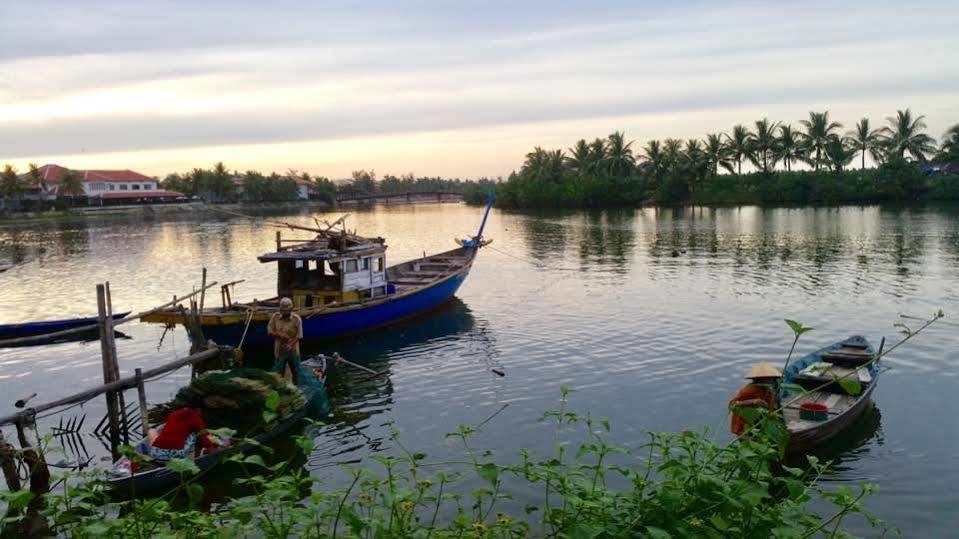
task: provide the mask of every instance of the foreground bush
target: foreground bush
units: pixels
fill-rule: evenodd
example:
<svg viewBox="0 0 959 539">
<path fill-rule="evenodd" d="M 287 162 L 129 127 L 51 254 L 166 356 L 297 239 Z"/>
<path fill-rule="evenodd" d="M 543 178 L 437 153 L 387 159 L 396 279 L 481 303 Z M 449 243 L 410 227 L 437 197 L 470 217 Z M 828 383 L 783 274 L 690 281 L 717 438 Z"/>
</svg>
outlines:
<svg viewBox="0 0 959 539">
<path fill-rule="evenodd" d="M 226 537 L 249 536 L 284 537 L 527 537 L 808 537 L 819 533 L 841 535 L 845 516 L 859 512 L 875 525 L 883 525 L 863 510 L 862 501 L 875 487 L 862 484 L 858 492 L 846 487 L 826 492 L 816 482 L 829 468 L 812 457 L 803 469 L 781 465 L 785 431 L 779 422 L 767 421 L 749 437 L 725 446 L 715 443 L 710 432 L 651 433 L 647 443 L 633 450 L 607 442 L 610 423 L 568 410 L 565 388 L 559 409 L 545 413 L 543 419 L 556 425 L 557 444 L 553 454 L 542 456 L 523 450 L 517 463 L 499 464 L 491 452 L 477 450 L 471 443 L 474 427 L 462 426 L 452 435 L 462 443 L 464 459 L 454 462 L 430 462 L 426 454 L 407 450 L 394 430 L 398 455 L 372 457 L 376 468 L 348 468 L 353 482 L 346 489 L 326 490 L 303 469 L 290 470 L 288 461 L 268 466 L 259 455 L 233 457 L 248 474 L 236 482 L 255 493 L 203 512 L 198 509 L 203 493 L 191 461 L 174 461 L 169 465 L 182 473 L 183 481 L 177 491 L 156 499 L 110 503 L 100 482 L 69 480 L 63 494 L 49 496 L 45 513 L 51 533 L 71 537 Z M 515 487 L 534 487 L 541 494 L 521 512 L 512 514 L 502 507 Z M 817 515 L 806 506 L 815 497 L 834 504 L 833 514 Z M 9 505 L 22 508 L 30 498 L 22 492 L 4 495 Z M 176 500 L 188 499 L 191 509 L 173 510 Z M 302 436 L 297 441 L 306 451 L 312 450 L 312 440 Z M 462 486 L 467 480 L 484 485 L 467 493 Z"/>
</svg>

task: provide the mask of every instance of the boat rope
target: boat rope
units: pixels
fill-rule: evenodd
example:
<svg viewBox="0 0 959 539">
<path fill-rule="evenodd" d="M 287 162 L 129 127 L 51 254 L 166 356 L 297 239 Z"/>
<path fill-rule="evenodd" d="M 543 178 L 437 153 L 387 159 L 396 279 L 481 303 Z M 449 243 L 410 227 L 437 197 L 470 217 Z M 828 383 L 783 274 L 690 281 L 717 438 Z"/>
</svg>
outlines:
<svg viewBox="0 0 959 539">
<path fill-rule="evenodd" d="M 242 336 L 237 347 L 238 350 L 241 349 L 245 341 L 246 336 L 254 315 L 254 309 L 248 309 L 248 314 L 247 319 Z"/>
</svg>

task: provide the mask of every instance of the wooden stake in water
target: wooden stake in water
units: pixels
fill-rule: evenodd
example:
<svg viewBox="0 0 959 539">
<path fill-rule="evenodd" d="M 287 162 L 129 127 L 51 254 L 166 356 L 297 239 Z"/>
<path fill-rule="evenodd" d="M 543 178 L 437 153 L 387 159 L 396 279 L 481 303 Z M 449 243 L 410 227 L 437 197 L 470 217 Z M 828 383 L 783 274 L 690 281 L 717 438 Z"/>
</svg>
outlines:
<svg viewBox="0 0 959 539">
<path fill-rule="evenodd" d="M 142 370 L 139 368 L 135 368 L 135 377 L 139 403 L 139 410 L 141 418 L 142 432 L 143 437 L 146 438 L 148 434 L 149 427 L 147 406 L 144 383 L 142 375 Z"/>
<path fill-rule="evenodd" d="M 112 320 L 107 314 L 105 287 L 102 283 L 96 286 L 97 293 L 98 315 L 98 323 L 100 338 L 104 385 L 114 381 L 113 377 L 116 355 L 115 344 L 112 338 L 113 334 Z M 106 400 L 109 422 L 111 448 L 114 458 L 118 457 L 117 450 L 120 443 L 119 422 L 119 406 L 116 391 L 106 392 Z"/>
</svg>

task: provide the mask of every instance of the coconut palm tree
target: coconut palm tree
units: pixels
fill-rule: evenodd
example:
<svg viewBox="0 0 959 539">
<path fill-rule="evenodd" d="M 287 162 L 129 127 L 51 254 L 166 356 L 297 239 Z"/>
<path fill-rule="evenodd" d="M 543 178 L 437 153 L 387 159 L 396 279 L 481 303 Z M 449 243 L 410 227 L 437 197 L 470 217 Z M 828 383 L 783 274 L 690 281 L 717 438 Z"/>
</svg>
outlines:
<svg viewBox="0 0 959 539">
<path fill-rule="evenodd" d="M 47 190 L 47 186 L 44 178 L 37 164 L 35 163 L 29 163 L 28 168 L 29 168 L 28 173 L 30 177 L 31 188 L 35 187 L 40 189 L 42 194 L 45 194 Z"/>
<path fill-rule="evenodd" d="M 703 183 L 709 171 L 709 160 L 700 140 L 696 139 L 689 139 L 686 143 L 683 152 L 684 161 L 688 169 L 691 173 L 690 184 L 694 185 L 698 185 Z"/>
<path fill-rule="evenodd" d="M 874 159 L 879 160 L 879 153 L 882 147 L 882 129 L 872 129 L 868 118 L 862 118 L 856 125 L 856 129 L 848 134 L 849 142 L 855 150 L 861 152 L 861 169 L 865 169 L 865 160 L 867 151 L 872 155 Z"/>
<path fill-rule="evenodd" d="M 729 159 L 729 148 L 723 140 L 721 134 L 708 134 L 706 140 L 703 150 L 706 155 L 710 172 L 712 176 L 718 175 L 718 168 L 722 167 L 730 172 L 734 172 L 733 166 Z"/>
<path fill-rule="evenodd" d="M 809 154 L 808 160 L 813 164 L 814 168 L 818 171 L 822 160 L 822 155 L 831 136 L 836 130 L 841 129 L 842 125 L 837 122 L 830 122 L 828 111 L 820 112 L 809 111 L 809 120 L 802 120 L 800 123 L 805 127 L 805 133 L 801 133 L 803 141 Z"/>
<path fill-rule="evenodd" d="M 775 160 L 784 162 L 787 171 L 791 171 L 791 167 L 792 163 L 802 160 L 805 155 L 805 149 L 799 138 L 799 134 L 789 125 L 779 125 L 779 135 L 775 141 L 774 150 L 774 156 Z"/>
<path fill-rule="evenodd" d="M 663 155 L 664 169 L 669 169 L 679 164 L 683 156 L 683 141 L 678 139 L 668 138 L 664 141 L 663 150 Z"/>
<path fill-rule="evenodd" d="M 590 147 L 584 139 L 580 139 L 573 147 L 569 148 L 570 156 L 566 158 L 566 164 L 571 170 L 579 174 L 584 174 L 592 168 L 591 152 Z"/>
<path fill-rule="evenodd" d="M 655 172 L 659 172 L 662 168 L 663 164 L 663 157 L 662 148 L 659 140 L 650 140 L 644 148 L 642 158 Z"/>
<path fill-rule="evenodd" d="M 60 195 L 70 197 L 70 205 L 72 206 L 74 197 L 80 196 L 84 194 L 83 186 L 80 178 L 78 174 L 71 170 L 67 170 L 64 174 L 62 180 L 62 184 L 59 190 Z"/>
<path fill-rule="evenodd" d="M 9 164 L 5 164 L 2 174 L 0 174 L 0 197 L 7 199 L 19 199 L 24 187 L 23 183 L 20 178 L 15 167 Z"/>
<path fill-rule="evenodd" d="M 936 160 L 943 163 L 955 161 L 959 161 L 959 123 L 950 128 L 943 136 L 943 141 L 939 152 L 936 157 Z"/>
<path fill-rule="evenodd" d="M 825 157 L 836 172 L 841 172 L 850 163 L 855 159 L 857 152 L 852 140 L 831 134 L 823 150 Z"/>
<path fill-rule="evenodd" d="M 752 150 L 749 156 L 751 162 L 764 173 L 768 173 L 775 165 L 775 150 L 776 139 L 775 132 L 779 124 L 778 122 L 774 122 L 770 123 L 768 119 L 764 118 L 755 122 L 756 130 L 751 139 Z"/>
<path fill-rule="evenodd" d="M 596 138 L 590 144 L 590 162 L 592 167 L 596 168 L 606 161 L 607 153 L 606 141 L 600 138 Z"/>
<path fill-rule="evenodd" d="M 746 127 L 741 124 L 734 126 L 731 136 L 727 134 L 729 152 L 731 158 L 736 165 L 736 173 L 741 175 L 741 164 L 744 159 L 748 159 L 751 154 L 751 142 L 752 136 Z"/>
<path fill-rule="evenodd" d="M 614 132 L 607 137 L 606 146 L 606 166 L 608 171 L 614 176 L 623 177 L 629 176 L 635 166 L 635 159 L 631 147 L 634 141 L 625 142 L 624 132 Z"/>
<path fill-rule="evenodd" d="M 896 116 L 886 118 L 890 125 L 883 130 L 889 150 L 903 159 L 907 151 L 915 159 L 925 162 L 927 154 L 935 153 L 935 139 L 922 132 L 926 127 L 923 115 L 913 118 L 911 111 L 907 108 L 906 110 L 898 110 Z"/>
</svg>

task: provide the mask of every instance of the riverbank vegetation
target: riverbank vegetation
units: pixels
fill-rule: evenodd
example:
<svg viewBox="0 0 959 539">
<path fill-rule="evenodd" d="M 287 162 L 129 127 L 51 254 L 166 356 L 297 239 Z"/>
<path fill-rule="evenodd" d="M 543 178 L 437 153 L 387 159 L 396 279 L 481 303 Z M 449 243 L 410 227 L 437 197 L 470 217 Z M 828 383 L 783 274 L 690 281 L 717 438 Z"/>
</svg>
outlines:
<svg viewBox="0 0 959 539">
<path fill-rule="evenodd" d="M 786 432 L 779 421 L 756 421 L 750 437 L 720 445 L 710 430 L 649 434 L 647 442 L 633 449 L 609 442 L 610 422 L 570 410 L 565 387 L 558 409 L 546 412 L 542 418 L 555 427 L 557 443 L 552 453 L 541 455 L 525 450 L 507 461 L 473 445 L 478 428 L 464 425 L 449 435 L 464 450 L 461 459 L 432 461 L 427 454 L 408 449 L 394 429 L 390 438 L 398 451 L 392 456 L 373 456 L 368 467 L 347 467 L 351 483 L 345 488 L 327 488 L 303 469 L 291 469 L 290 459 L 270 464 L 269 449 L 263 447 L 263 455 L 231 456 L 229 464 L 243 470 L 236 484 L 252 493 L 212 506 L 205 501 L 197 467 L 189 460 L 173 460 L 167 466 L 181 474 L 181 486 L 162 498 L 112 502 L 99 480 L 70 476 L 62 493 L 48 496 L 41 522 L 32 521 L 35 530 L 66 537 L 149 537 L 160 535 L 175 537 L 455 537 L 729 537 L 810 537 L 820 532 L 841 535 L 850 515 L 858 514 L 878 529 L 887 527 L 864 508 L 863 499 L 877 490 L 873 484 L 825 489 L 818 481 L 830 472 L 830 465 L 813 457 L 792 466 L 782 464 Z M 5 524 L 8 533 L 27 533 L 24 510 L 32 498 L 29 491 L 0 493 L 8 508 Z M 822 515 L 807 507 L 813 499 L 825 501 L 833 509 Z M 313 449 L 313 440 L 302 435 L 296 441 L 308 455 Z M 512 496 L 523 491 L 523 504 Z"/>
<path fill-rule="evenodd" d="M 583 207 L 634 206 L 646 203 L 669 204 L 788 204 L 939 200 L 959 200 L 959 124 L 947 131 L 939 148 L 927 132 L 923 116 L 915 116 L 908 108 L 887 119 L 887 126 L 877 127 L 866 117 L 844 133 L 842 124 L 831 120 L 828 111 L 811 113 L 796 126 L 763 118 L 751 126 L 735 125 L 730 132 L 710 134 L 704 139 L 649 141 L 641 148 L 619 131 L 591 142 L 581 139 L 567 150 L 536 148 L 528 154 L 522 168 L 496 187 L 499 205 L 510 207 Z M 482 203 L 491 184 L 471 185 L 464 194 L 469 203 Z M 876 166 L 867 169 L 867 155 Z"/>
</svg>

